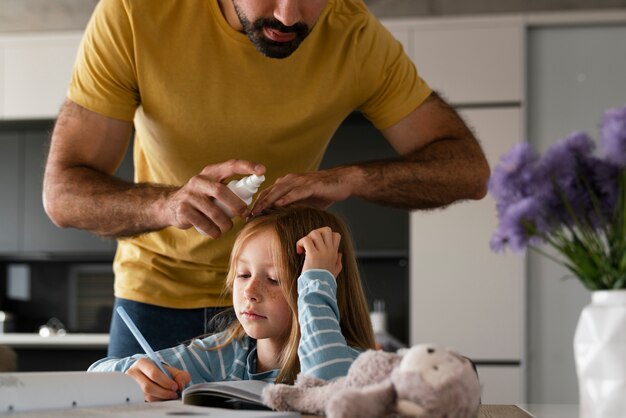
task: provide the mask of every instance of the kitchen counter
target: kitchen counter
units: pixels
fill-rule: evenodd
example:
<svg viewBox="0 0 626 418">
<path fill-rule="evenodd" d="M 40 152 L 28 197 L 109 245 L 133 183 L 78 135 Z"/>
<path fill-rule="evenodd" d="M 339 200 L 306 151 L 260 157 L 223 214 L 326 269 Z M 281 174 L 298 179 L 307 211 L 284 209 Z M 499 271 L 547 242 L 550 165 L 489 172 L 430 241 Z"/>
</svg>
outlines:
<svg viewBox="0 0 626 418">
<path fill-rule="evenodd" d="M 109 338 L 109 334 L 81 333 L 69 333 L 63 336 L 56 336 L 42 337 L 38 334 L 32 333 L 6 333 L 0 335 L 0 345 L 6 345 L 15 348 L 60 348 L 64 349 L 71 348 L 95 348 L 104 349 L 108 346 Z"/>
</svg>

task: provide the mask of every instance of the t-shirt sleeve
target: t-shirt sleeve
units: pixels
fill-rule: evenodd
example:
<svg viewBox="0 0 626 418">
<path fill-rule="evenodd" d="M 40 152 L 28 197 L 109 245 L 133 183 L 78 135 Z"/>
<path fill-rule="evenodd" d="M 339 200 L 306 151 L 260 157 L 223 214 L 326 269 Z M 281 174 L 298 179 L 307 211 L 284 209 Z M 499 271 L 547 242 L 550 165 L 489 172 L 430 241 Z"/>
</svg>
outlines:
<svg viewBox="0 0 626 418">
<path fill-rule="evenodd" d="M 84 34 L 77 56 L 68 92 L 68 99 L 92 111 L 117 119 L 132 120 L 140 101 L 137 83 L 133 36 L 129 6 L 124 0 L 101 0 L 96 7 Z"/>
<path fill-rule="evenodd" d="M 358 80 L 359 87 L 363 95 L 359 109 L 378 129 L 385 129 L 400 121 L 423 102 L 433 91 L 419 75 L 417 69 L 404 50 L 402 45 L 377 19 L 370 15 L 367 24 L 363 27 L 357 40 L 357 58 L 360 62 Z"/>
</svg>

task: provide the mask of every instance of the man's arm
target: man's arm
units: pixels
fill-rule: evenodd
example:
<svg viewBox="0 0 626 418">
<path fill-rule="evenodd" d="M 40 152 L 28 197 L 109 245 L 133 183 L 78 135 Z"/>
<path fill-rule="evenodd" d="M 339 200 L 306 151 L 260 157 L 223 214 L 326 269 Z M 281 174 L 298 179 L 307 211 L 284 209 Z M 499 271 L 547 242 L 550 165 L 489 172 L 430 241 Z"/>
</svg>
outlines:
<svg viewBox="0 0 626 418">
<path fill-rule="evenodd" d="M 169 226 L 185 229 L 195 226 L 215 239 L 232 227 L 232 221 L 211 199 L 221 200 L 234 214 L 245 215 L 247 210 L 246 205 L 221 182 L 234 174 L 263 174 L 265 169 L 262 165 L 240 160 L 233 160 L 220 164 L 206 166 L 200 173 L 181 186 L 131 183 L 115 178 L 113 174 L 121 162 L 128 147 L 133 123 L 105 117 L 67 100 L 61 111 L 54 129 L 44 177 L 43 198 L 45 211 L 57 226 L 83 229 L 102 236 L 125 237 L 162 229 Z"/>
<path fill-rule="evenodd" d="M 298 202 L 324 207 L 352 196 L 391 206 L 409 209 L 425 209 L 441 207 L 462 199 L 481 199 L 487 192 L 486 184 L 490 173 L 487 161 L 475 137 L 457 113 L 436 93 L 432 93 L 426 101 L 398 123 L 381 132 L 401 157 L 397 159 L 374 161 L 342 166 L 316 172 L 300 174 L 290 174 L 279 179 L 271 186 L 262 192 L 253 209 L 254 214 L 273 204 L 282 205 Z"/>
</svg>

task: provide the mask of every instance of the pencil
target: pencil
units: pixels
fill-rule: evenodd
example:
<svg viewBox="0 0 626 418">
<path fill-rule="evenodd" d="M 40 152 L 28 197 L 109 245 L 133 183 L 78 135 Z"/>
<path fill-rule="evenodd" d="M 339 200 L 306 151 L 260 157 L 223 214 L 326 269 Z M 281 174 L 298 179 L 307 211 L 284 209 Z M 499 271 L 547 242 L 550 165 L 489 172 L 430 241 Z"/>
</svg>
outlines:
<svg viewBox="0 0 626 418">
<path fill-rule="evenodd" d="M 153 363 L 170 379 L 174 380 L 171 374 L 166 370 L 154 351 L 139 330 L 125 310 L 122 306 L 118 306 L 116 310 L 131 332 L 146 354 Z M 180 391 L 176 391 L 180 395 Z"/>
</svg>

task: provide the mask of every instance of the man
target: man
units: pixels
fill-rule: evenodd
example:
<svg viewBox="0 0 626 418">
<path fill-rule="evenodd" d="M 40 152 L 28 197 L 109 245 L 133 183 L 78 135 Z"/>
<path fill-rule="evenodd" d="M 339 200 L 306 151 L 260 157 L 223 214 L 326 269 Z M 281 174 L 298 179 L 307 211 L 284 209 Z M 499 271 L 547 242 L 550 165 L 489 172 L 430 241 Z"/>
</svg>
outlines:
<svg viewBox="0 0 626 418">
<path fill-rule="evenodd" d="M 206 320 L 228 303 L 220 298 L 230 247 L 249 210 L 224 184 L 231 178 L 254 173 L 266 175 L 265 186 L 250 212 L 257 213 L 270 206 L 296 202 L 323 207 L 352 196 L 402 208 L 436 208 L 461 199 L 479 199 L 485 195 L 489 169 L 477 141 L 456 113 L 423 82 L 402 48 L 358 0 L 162 0 L 101 0 L 88 26 L 65 103 L 54 130 L 44 180 L 44 203 L 48 214 L 56 225 L 84 229 L 99 235 L 120 238 L 114 263 L 116 304 L 124 306 L 157 350 L 206 332 Z M 342 120 L 356 108 L 372 121 L 399 154 L 397 160 L 369 162 L 316 171 L 327 144 Z M 141 351 L 115 314 L 111 326 L 109 355 L 124 356 Z M 129 184 L 112 176 L 126 151 L 134 127 L 135 183 Z M 217 199 L 238 216 L 232 220 L 213 202 Z"/>
</svg>

